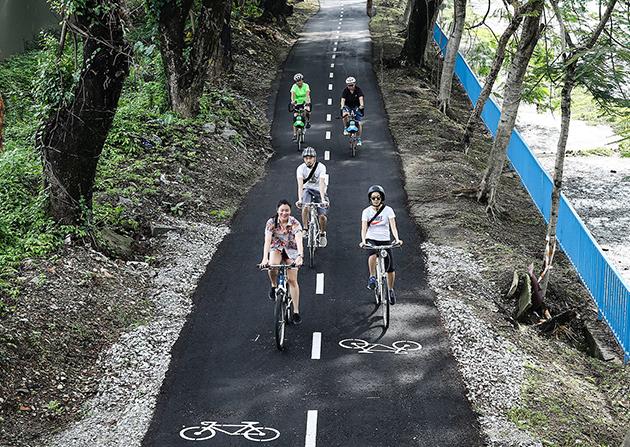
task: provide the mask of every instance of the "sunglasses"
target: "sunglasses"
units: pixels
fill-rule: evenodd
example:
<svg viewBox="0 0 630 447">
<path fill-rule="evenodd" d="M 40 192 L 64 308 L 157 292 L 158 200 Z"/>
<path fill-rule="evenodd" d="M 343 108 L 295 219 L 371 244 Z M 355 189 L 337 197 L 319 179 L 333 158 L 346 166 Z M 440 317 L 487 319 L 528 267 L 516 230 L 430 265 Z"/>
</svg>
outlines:
<svg viewBox="0 0 630 447">
<path fill-rule="evenodd" d="M 370 200 L 381 200 L 381 199 L 380 195 L 374 195 L 376 196 L 372 196 L 371 195 Z"/>
</svg>

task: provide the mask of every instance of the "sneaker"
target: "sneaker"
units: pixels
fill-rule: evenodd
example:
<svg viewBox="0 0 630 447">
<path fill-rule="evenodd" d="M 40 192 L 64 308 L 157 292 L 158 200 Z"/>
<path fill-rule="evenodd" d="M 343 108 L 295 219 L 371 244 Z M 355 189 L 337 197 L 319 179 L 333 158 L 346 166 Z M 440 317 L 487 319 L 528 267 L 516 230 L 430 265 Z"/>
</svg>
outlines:
<svg viewBox="0 0 630 447">
<path fill-rule="evenodd" d="M 362 146 L 362 139 L 360 138 L 358 138 L 357 142 L 357 146 Z"/>
<path fill-rule="evenodd" d="M 374 290 L 376 287 L 376 277 L 374 276 L 370 276 L 368 280 L 367 288 L 371 290 Z"/>
<path fill-rule="evenodd" d="M 344 129 L 343 134 L 344 136 L 348 136 L 349 134 L 348 130 L 346 129 Z"/>
<path fill-rule="evenodd" d="M 391 305 L 394 305 L 396 302 L 396 295 L 394 289 L 389 289 L 389 301 Z"/>
<path fill-rule="evenodd" d="M 327 246 L 327 241 L 326 232 L 322 232 L 319 236 L 319 246 L 322 247 L 322 248 Z"/>
<path fill-rule="evenodd" d="M 308 129 L 312 128 L 311 127 L 310 121 L 307 121 L 306 125 L 304 126 Z"/>
<path fill-rule="evenodd" d="M 275 287 L 271 287 L 269 292 L 268 295 L 269 300 L 274 301 L 275 301 L 276 296 L 275 295 L 276 288 Z"/>
<path fill-rule="evenodd" d="M 292 320 L 295 325 L 297 325 L 301 324 L 302 320 L 300 314 L 298 313 L 293 313 L 293 317 Z"/>
</svg>

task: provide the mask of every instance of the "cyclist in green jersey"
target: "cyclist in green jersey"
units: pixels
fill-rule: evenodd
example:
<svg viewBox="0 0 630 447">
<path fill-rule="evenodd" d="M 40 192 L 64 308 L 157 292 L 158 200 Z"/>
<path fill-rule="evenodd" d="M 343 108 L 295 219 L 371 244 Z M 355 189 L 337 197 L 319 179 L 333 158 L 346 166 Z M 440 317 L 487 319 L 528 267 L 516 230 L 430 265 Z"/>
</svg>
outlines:
<svg viewBox="0 0 630 447">
<path fill-rule="evenodd" d="M 298 115 L 295 111 L 296 107 L 305 108 L 306 128 L 311 128 L 310 119 L 311 103 L 310 88 L 308 83 L 304 82 L 303 75 L 300 73 L 296 73 L 294 77 L 295 82 L 290 89 L 291 99 L 291 109 L 294 113 L 294 118 Z M 293 141 L 297 140 L 297 131 L 296 127 L 292 125 L 293 131 Z"/>
</svg>

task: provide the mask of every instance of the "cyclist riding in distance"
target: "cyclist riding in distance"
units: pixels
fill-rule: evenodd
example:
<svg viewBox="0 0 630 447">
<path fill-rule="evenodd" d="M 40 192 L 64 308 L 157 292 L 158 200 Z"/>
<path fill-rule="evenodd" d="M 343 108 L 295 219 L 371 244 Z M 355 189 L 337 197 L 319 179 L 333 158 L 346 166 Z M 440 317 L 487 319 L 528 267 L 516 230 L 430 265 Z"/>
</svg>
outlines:
<svg viewBox="0 0 630 447">
<path fill-rule="evenodd" d="M 306 128 L 311 128 L 310 122 L 311 102 L 310 87 L 304 80 L 303 76 L 300 72 L 294 75 L 294 81 L 295 81 L 290 90 L 291 100 L 291 108 L 294 118 L 298 115 L 295 111 L 296 106 L 304 107 L 306 122 Z M 297 140 L 297 129 L 292 124 L 293 132 L 293 141 Z"/>
<path fill-rule="evenodd" d="M 315 149 L 309 146 L 305 148 L 302 154 L 304 162 L 298 166 L 296 171 L 297 185 L 297 194 L 298 200 L 296 204 L 298 208 L 302 208 L 302 218 L 304 229 L 308 227 L 309 212 L 307 208 L 301 205 L 313 202 L 328 205 L 326 178 L 326 166 L 322 163 L 317 161 L 317 155 Z M 319 243 L 320 247 L 325 247 L 327 244 L 326 232 L 328 207 L 318 207 L 318 211 L 320 230 L 320 239 Z"/>
<path fill-rule="evenodd" d="M 359 124 L 358 138 L 357 145 L 362 146 L 362 119 L 364 115 L 364 95 L 361 89 L 356 84 L 356 79 L 351 76 L 346 79 L 346 86 L 342 92 L 341 101 L 341 115 L 343 119 L 344 127 L 344 135 L 349 135 L 347 130 L 350 112 L 353 109 L 355 113 L 355 119 Z"/>
<path fill-rule="evenodd" d="M 368 244 L 373 246 L 386 245 L 392 244 L 390 235 L 390 231 L 394 238 L 393 245 L 402 245 L 403 241 L 399 239 L 395 218 L 395 214 L 392 208 L 384 204 L 385 193 L 383 188 L 379 185 L 372 185 L 368 190 L 368 197 L 370 205 L 362 211 L 361 241 L 360 246 L 362 247 Z M 396 300 L 394 291 L 395 275 L 395 267 L 391 249 L 386 249 L 388 254 L 386 264 L 387 278 L 387 282 L 390 293 L 390 304 L 394 305 Z M 373 290 L 376 286 L 376 250 L 370 250 L 368 253 L 368 265 L 369 271 L 368 288 Z"/>
<path fill-rule="evenodd" d="M 266 222 L 263 255 L 259 267 L 283 264 L 301 266 L 303 262 L 303 250 L 302 227 L 299 221 L 291 215 L 291 206 L 287 200 L 280 200 L 277 205 L 276 214 Z M 299 298 L 298 269 L 288 269 L 287 277 L 294 305 L 293 322 L 298 324 L 302 321 L 299 313 Z M 269 300 L 275 300 L 275 289 L 277 285 L 277 270 L 268 270 L 271 286 Z"/>
</svg>

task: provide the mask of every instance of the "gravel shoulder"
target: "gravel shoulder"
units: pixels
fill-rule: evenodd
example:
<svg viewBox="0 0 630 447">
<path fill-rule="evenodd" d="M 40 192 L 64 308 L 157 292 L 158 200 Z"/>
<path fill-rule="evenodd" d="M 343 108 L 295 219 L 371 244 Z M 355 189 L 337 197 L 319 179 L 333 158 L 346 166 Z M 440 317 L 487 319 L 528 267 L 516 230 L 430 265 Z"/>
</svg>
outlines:
<svg viewBox="0 0 630 447">
<path fill-rule="evenodd" d="M 505 298 L 514 270 L 523 272 L 532 261 L 540 269 L 546 226 L 514 172 L 505 172 L 501 180 L 498 202 L 507 212 L 494 221 L 475 201 L 455 196 L 454 191 L 474 186 L 480 179 L 492 141 L 490 135 L 479 126 L 468 157 L 462 153 L 460 142 L 471 105 L 460 85 L 456 83 L 448 117 L 436 110 L 438 67 L 433 65 L 420 69 L 401 67 L 397 60 L 403 43 L 400 33 L 404 1 L 376 0 L 377 13 L 371 23 L 375 68 L 383 92 L 390 128 L 400 152 L 410 212 L 424 234 L 429 280 L 439 310 L 450 337 L 451 347 L 468 390 L 468 396 L 479 416 L 487 444 L 493 446 L 586 445 L 620 445 L 630 422 L 630 371 L 617 363 L 597 360 L 585 354 L 585 322 L 598 326 L 594 304 L 565 256 L 558 256 L 551 280 L 548 301 L 553 315 L 568 309 L 575 309 L 579 316 L 569 324 L 560 327 L 550 335 L 543 335 L 533 326 L 513 326 L 510 318 L 516 303 Z"/>
</svg>

